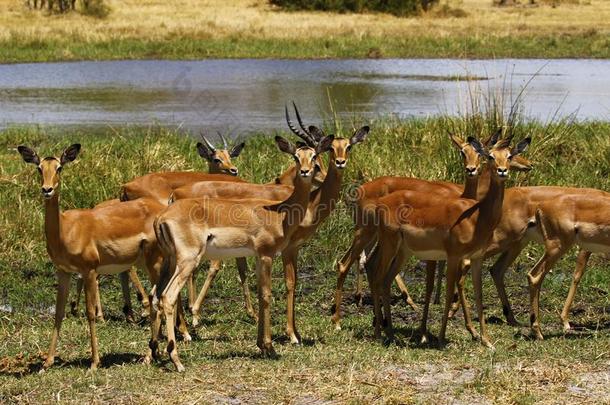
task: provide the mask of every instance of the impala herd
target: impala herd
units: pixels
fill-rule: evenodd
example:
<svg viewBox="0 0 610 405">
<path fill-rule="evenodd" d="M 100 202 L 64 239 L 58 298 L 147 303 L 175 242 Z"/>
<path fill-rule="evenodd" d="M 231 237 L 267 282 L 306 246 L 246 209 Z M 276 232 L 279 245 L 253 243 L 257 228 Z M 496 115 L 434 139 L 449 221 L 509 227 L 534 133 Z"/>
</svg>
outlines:
<svg viewBox="0 0 610 405">
<path fill-rule="evenodd" d="M 157 359 L 162 320 L 166 322 L 167 352 L 179 372 L 185 370 L 178 355 L 175 328 L 187 342 L 191 340 L 180 295 L 186 285 L 193 326 L 198 325 L 200 308 L 223 260 L 235 258 L 248 314 L 259 322 L 257 344 L 264 355 L 274 355 L 271 332 L 271 270 L 274 257 L 281 255 L 287 292 L 287 335 L 293 344 L 301 341 L 295 322 L 295 293 L 299 250 L 316 232 L 321 223 L 330 216 L 339 200 L 343 175 L 353 148 L 369 136 L 369 126 L 360 127 L 349 139 L 327 135 L 315 126 L 305 127 L 295 105 L 296 126 L 285 109 L 289 129 L 302 140 L 294 144 L 279 136 L 274 137 L 279 149 L 294 158 L 294 165 L 268 185 L 244 182 L 232 160 L 242 152 L 244 142 L 231 148 L 221 134 L 222 147 L 216 147 L 204 137 L 197 145 L 198 154 L 209 162 L 209 172 L 153 172 L 123 185 L 120 199 L 106 201 L 90 209 L 59 210 L 60 175 L 63 167 L 78 157 L 80 144 L 69 146 L 60 157 L 40 158 L 34 150 L 22 145 L 17 148 L 25 162 L 34 164 L 40 173 L 44 200 L 47 251 L 57 269 L 58 285 L 54 327 L 44 369 L 53 364 L 72 273 L 79 274 L 78 290 L 84 287 L 91 343 L 92 370 L 99 365 L 96 319 L 103 319 L 97 275 L 120 274 L 125 303 L 124 310 L 128 317 L 133 316 L 129 296 L 129 279 L 135 285 L 151 324 L 151 337 L 145 363 Z M 347 272 L 358 261 L 357 294 L 361 296 L 361 273 L 365 269 L 373 300 L 375 337 L 380 338 L 383 327 L 388 340 L 393 338 L 390 298 L 391 284 L 396 281 L 409 306 L 416 307 L 399 272 L 411 256 L 426 262 L 426 291 L 420 329 L 422 342 L 427 341 L 427 320 L 438 262 L 446 262 L 446 292 L 439 342 L 443 344 L 448 320 L 461 305 L 467 330 L 487 347 L 493 347 L 485 323 L 482 302 L 482 260 L 500 255 L 490 270 L 509 325 L 518 325 L 505 290 L 504 273 L 531 240 L 544 245 L 544 255 L 527 275 L 530 289 L 530 325 L 535 338 L 542 339 L 539 321 L 539 298 L 542 281 L 553 265 L 573 244 L 580 247 L 574 278 L 561 317 L 566 330 L 570 328 L 568 316 L 577 286 L 592 252 L 610 253 L 610 193 L 594 189 L 555 187 L 504 187 L 510 171 L 531 171 L 532 164 L 521 155 L 531 143 L 529 137 L 513 144 L 512 129 L 498 130 L 485 141 L 451 134 L 451 140 L 463 157 L 465 185 L 403 177 L 381 177 L 359 186 L 354 203 L 355 230 L 352 245 L 337 264 L 338 276 L 332 322 L 340 330 L 342 291 Z M 464 291 L 465 275 L 471 269 L 480 329 L 479 334 L 473 327 Z M 256 257 L 258 314 L 253 310 L 247 280 L 247 257 Z M 193 274 L 204 259 L 211 261 L 206 281 L 197 298 Z M 142 287 L 134 267 L 145 269 L 152 287 L 150 296 Z M 77 312 L 80 291 L 72 303 L 72 311 Z M 328 153 L 329 160 L 326 166 L 321 156 Z"/>
</svg>

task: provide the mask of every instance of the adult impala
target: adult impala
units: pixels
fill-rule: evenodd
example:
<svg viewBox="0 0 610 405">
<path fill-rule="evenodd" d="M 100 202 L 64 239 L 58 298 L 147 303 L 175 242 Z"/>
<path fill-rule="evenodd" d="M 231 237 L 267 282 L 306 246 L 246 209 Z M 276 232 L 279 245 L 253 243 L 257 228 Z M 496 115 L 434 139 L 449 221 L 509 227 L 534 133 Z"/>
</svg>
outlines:
<svg viewBox="0 0 610 405">
<path fill-rule="evenodd" d="M 168 342 L 167 350 L 178 371 L 185 370 L 178 356 L 174 331 L 174 308 L 182 288 L 193 270 L 203 258 L 222 259 L 234 257 L 256 256 L 259 306 L 258 333 L 257 345 L 265 356 L 274 354 L 271 338 L 270 306 L 271 302 L 271 268 L 273 257 L 282 251 L 305 216 L 316 166 L 316 157 L 330 148 L 333 137 L 323 138 L 316 149 L 306 146 L 296 147 L 277 135 L 275 139 L 280 150 L 294 157 L 296 166 L 293 192 L 286 200 L 278 201 L 255 199 L 209 199 L 205 198 L 178 200 L 162 212 L 155 222 L 155 230 L 165 259 L 164 274 L 172 274 L 168 284 L 160 283 L 160 308 L 166 319 Z M 156 342 L 151 342 L 150 357 L 156 357 Z M 152 326 L 154 336 L 160 327 L 158 319 Z"/>
<path fill-rule="evenodd" d="M 59 206 L 60 173 L 65 165 L 75 160 L 81 149 L 80 144 L 74 144 L 66 149 L 60 157 L 45 157 L 42 161 L 34 150 L 25 146 L 19 146 L 18 150 L 25 162 L 36 165 L 41 177 L 41 187 L 45 210 L 45 230 L 47 252 L 57 269 L 58 285 L 54 328 L 48 353 L 44 366 L 46 369 L 54 363 L 57 341 L 64 316 L 71 273 L 78 273 L 84 279 L 87 315 L 90 331 L 92 364 L 90 369 L 96 369 L 99 364 L 99 357 L 95 321 L 95 306 L 98 292 L 96 279 L 98 274 L 118 274 L 133 265 L 146 268 L 152 283 L 157 282 L 162 258 L 158 249 L 152 225 L 155 215 L 163 209 L 163 205 L 152 199 L 144 199 L 92 209 L 77 209 L 61 212 Z"/>
<path fill-rule="evenodd" d="M 431 200 L 429 194 L 410 190 L 398 191 L 378 200 L 377 213 L 380 223 L 378 229 L 378 246 L 366 264 L 367 275 L 371 286 L 375 311 L 375 335 L 379 338 L 382 319 L 381 302 L 385 313 L 386 334 L 390 339 L 393 335 L 389 297 L 391 284 L 398 271 L 411 255 L 423 260 L 447 260 L 447 279 L 445 307 L 439 340 L 444 341 L 448 315 L 457 281 L 461 279 L 462 266 L 465 261 L 482 257 L 501 218 L 504 195 L 504 184 L 509 172 L 510 160 L 524 151 L 530 143 L 530 138 L 525 139 L 511 149 L 507 139 L 500 140 L 488 151 L 475 139 L 470 137 L 468 141 L 480 154 L 488 158 L 486 169 L 491 172 L 490 186 L 484 197 L 479 201 L 460 197 Z M 488 347 L 492 346 L 487 334 L 482 305 L 481 273 L 472 273 L 481 331 L 481 342 Z M 473 336 L 477 337 L 466 309 L 465 320 L 467 328 Z M 457 288 L 464 307 L 463 284 L 457 282 Z M 424 321 L 428 310 L 428 299 L 424 309 Z M 422 335 L 426 335 L 425 324 L 422 321 Z"/>
</svg>

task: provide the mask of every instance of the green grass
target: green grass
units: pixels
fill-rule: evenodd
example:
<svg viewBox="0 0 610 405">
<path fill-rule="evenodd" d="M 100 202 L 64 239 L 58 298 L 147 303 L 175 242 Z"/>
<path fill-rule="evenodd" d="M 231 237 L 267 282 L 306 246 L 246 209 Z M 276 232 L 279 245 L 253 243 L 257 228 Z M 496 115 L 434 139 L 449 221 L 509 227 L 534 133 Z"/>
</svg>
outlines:
<svg viewBox="0 0 610 405">
<path fill-rule="evenodd" d="M 449 325 L 450 346 L 442 350 L 417 345 L 413 332 L 420 316 L 397 299 L 394 315 L 398 334 L 397 342 L 387 348 L 372 339 L 371 308 L 367 299 L 363 308 L 356 307 L 351 296 L 353 277 L 347 279 L 342 332 L 331 329 L 330 316 L 335 280 L 334 262 L 350 243 L 352 224 L 345 205 L 341 204 L 300 254 L 297 319 L 305 344 L 293 347 L 283 338 L 284 308 L 282 273 L 278 262 L 274 268 L 272 318 L 277 360 L 260 359 L 255 343 L 257 326 L 245 314 L 233 262 L 225 265 L 204 308 L 203 325 L 194 331 L 197 337 L 190 345 L 180 344 L 181 355 L 188 372 L 179 376 L 168 361 L 146 367 L 139 362 L 146 350 L 149 333 L 147 325 L 129 325 L 121 319 L 118 278 L 103 278 L 101 292 L 108 322 L 97 327 L 103 366 L 94 376 L 87 373 L 89 358 L 88 330 L 84 316 L 65 320 L 58 348 L 60 360 L 43 375 L 37 374 L 51 331 L 56 280 L 44 245 L 43 214 L 36 170 L 23 162 L 13 147 L 24 143 L 37 149 L 41 155 L 57 154 L 76 140 L 84 144 L 81 156 L 63 171 L 62 208 L 88 207 L 118 195 L 119 184 L 136 176 L 156 170 L 205 169 L 195 150 L 195 140 L 158 128 L 123 128 L 94 136 L 77 132 L 49 136 L 38 128 L 14 128 L 4 131 L 0 146 L 0 298 L 0 374 L 0 402 L 98 401 L 137 402 L 263 402 L 323 403 L 318 401 L 409 403 L 448 402 L 455 398 L 465 402 L 535 403 L 559 400 L 603 402 L 610 396 L 607 383 L 610 354 L 610 269 L 607 259 L 594 256 L 579 289 L 571 320 L 582 328 L 564 336 L 558 315 L 568 290 L 575 254 L 571 251 L 544 281 L 541 306 L 542 324 L 546 340 L 538 342 L 527 339 L 527 328 L 512 328 L 500 323 L 492 323 L 489 330 L 497 349 L 494 353 L 471 341 L 459 314 Z M 440 118 L 425 120 L 378 119 L 371 122 L 371 137 L 353 150 L 344 186 L 345 192 L 356 183 L 385 174 L 411 175 L 423 178 L 461 181 L 460 157 L 445 136 L 447 128 L 473 127 L 473 122 Z M 608 190 L 610 185 L 610 123 L 595 122 L 546 126 L 535 123 L 516 125 L 517 139 L 531 132 L 534 140 L 526 155 L 536 166 L 531 173 L 514 176 L 511 185 L 553 184 L 587 186 Z M 242 155 L 235 161 L 246 179 L 258 182 L 269 181 L 292 162 L 275 149 L 271 138 L 258 135 L 249 139 Z M 541 254 L 540 247 L 530 246 L 517 261 L 516 270 L 509 273 L 507 285 L 518 319 L 526 324 L 528 311 L 526 272 Z M 490 318 L 503 318 L 492 281 L 486 277 L 484 300 Z M 404 272 L 416 302 L 423 300 L 423 270 Z M 437 333 L 440 325 L 440 306 L 432 306 L 431 333 Z M 343 127 L 355 127 L 363 123 L 357 120 Z M 253 293 L 255 284 L 253 276 L 249 281 Z"/>
<path fill-rule="evenodd" d="M 300 59 L 381 57 L 386 58 L 603 58 L 610 58 L 610 38 L 604 34 L 583 33 L 546 36 L 505 36 L 487 35 L 472 37 L 462 36 L 440 37 L 413 36 L 407 37 L 376 37 L 366 36 L 360 39 L 349 36 L 331 36 L 323 40 L 261 39 L 237 36 L 228 38 L 198 39 L 183 37 L 174 37 L 163 40 L 129 39 L 117 39 L 97 41 L 88 41 L 77 38 L 33 40 L 15 36 L 0 43 L 0 63 L 94 60 L 153 59 L 189 60 L 212 58 L 295 58 Z"/>
</svg>

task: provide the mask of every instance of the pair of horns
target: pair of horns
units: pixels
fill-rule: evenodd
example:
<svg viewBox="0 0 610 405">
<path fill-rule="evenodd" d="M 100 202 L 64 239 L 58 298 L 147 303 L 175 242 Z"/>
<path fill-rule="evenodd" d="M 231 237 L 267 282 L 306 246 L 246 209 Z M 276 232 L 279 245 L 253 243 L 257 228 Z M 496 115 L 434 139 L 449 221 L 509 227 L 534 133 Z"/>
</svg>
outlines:
<svg viewBox="0 0 610 405">
<path fill-rule="evenodd" d="M 216 149 L 210 141 L 201 133 L 201 136 L 203 140 L 206 145 L 212 152 L 216 152 Z M 226 139 L 221 132 L 217 132 L 223 144 L 223 147 L 226 151 L 228 148 L 228 143 Z"/>
<path fill-rule="evenodd" d="M 290 119 L 289 111 L 287 106 L 285 106 L 285 113 L 287 124 L 291 131 L 304 141 L 309 146 L 315 148 L 318 144 L 321 139 L 325 136 L 324 132 L 318 128 L 314 126 L 310 126 L 306 128 L 302 120 L 297 107 L 294 101 L 292 103 L 295 113 L 297 121 L 299 125 L 300 129 L 294 125 Z"/>
</svg>

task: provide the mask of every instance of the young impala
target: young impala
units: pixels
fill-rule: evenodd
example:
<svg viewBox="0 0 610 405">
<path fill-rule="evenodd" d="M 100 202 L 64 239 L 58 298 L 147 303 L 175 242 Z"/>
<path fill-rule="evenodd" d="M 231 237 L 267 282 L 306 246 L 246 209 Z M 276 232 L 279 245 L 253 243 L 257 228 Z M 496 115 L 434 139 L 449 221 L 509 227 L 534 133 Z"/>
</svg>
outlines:
<svg viewBox="0 0 610 405">
<path fill-rule="evenodd" d="M 60 173 L 65 165 L 75 160 L 81 148 L 78 143 L 66 148 L 60 158 L 51 156 L 41 160 L 35 151 L 25 146 L 19 146 L 18 150 L 25 162 L 35 165 L 41 176 L 41 188 L 45 211 L 45 231 L 47 251 L 57 269 L 58 285 L 54 328 L 44 368 L 53 365 L 61 324 L 64 317 L 71 272 L 79 274 L 84 279 L 87 315 L 90 331 L 92 364 L 91 368 L 96 369 L 100 361 L 99 357 L 95 323 L 95 306 L 97 298 L 97 284 L 96 279 L 98 274 L 118 274 L 133 265 L 145 267 L 152 283 L 157 283 L 162 258 L 158 249 L 152 224 L 155 217 L 165 206 L 152 199 L 140 199 L 136 201 L 90 209 L 77 209 L 61 212 L 59 206 Z"/>
<path fill-rule="evenodd" d="M 204 257 L 215 259 L 252 256 L 257 257 L 257 273 L 259 309 L 257 345 L 265 355 L 274 355 L 271 337 L 270 307 L 271 303 L 271 268 L 273 257 L 281 252 L 289 242 L 291 236 L 304 218 L 316 167 L 316 157 L 330 148 L 332 136 L 323 138 L 316 149 L 306 146 L 296 147 L 277 135 L 276 142 L 280 150 L 294 157 L 296 164 L 293 193 L 284 201 L 263 200 L 255 198 L 234 200 L 228 199 L 209 199 L 205 198 L 178 200 L 163 211 L 155 222 L 155 230 L 165 259 L 163 273 L 172 276 L 168 283 L 161 282 L 158 290 L 160 309 L 166 319 L 168 342 L 167 350 L 178 371 L 185 370 L 178 356 L 174 331 L 174 309 L 181 289 L 194 269 Z M 152 340 L 149 358 L 156 357 L 157 343 Z M 153 336 L 158 335 L 160 324 L 158 315 L 153 325 Z"/>
</svg>

